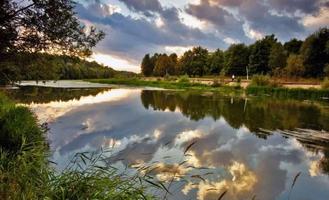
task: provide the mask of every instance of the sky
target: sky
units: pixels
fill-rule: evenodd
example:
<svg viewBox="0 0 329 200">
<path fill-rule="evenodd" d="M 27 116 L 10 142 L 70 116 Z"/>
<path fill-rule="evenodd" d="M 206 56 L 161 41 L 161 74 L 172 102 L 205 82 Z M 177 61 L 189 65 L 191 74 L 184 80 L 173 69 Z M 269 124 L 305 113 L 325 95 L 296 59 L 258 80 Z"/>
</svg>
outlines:
<svg viewBox="0 0 329 200">
<path fill-rule="evenodd" d="M 118 70 L 140 72 L 140 63 L 144 55 L 148 53 L 176 53 L 180 55 L 185 51 L 195 46 L 202 46 L 212 51 L 218 48 L 225 49 L 231 44 L 241 42 L 249 44 L 269 34 L 274 34 L 282 43 L 293 38 L 303 39 L 308 35 L 320 28 L 329 25 L 329 0 L 78 0 L 75 10 L 80 21 L 87 26 L 94 26 L 104 31 L 107 36 L 94 49 L 92 59 Z"/>
</svg>

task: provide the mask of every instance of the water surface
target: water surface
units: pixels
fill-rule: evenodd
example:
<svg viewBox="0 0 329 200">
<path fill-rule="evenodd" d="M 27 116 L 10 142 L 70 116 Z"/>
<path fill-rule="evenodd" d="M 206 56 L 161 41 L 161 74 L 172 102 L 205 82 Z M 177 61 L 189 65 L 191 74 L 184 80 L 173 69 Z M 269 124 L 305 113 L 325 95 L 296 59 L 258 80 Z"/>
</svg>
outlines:
<svg viewBox="0 0 329 200">
<path fill-rule="evenodd" d="M 275 131 L 279 129 L 284 130 L 292 130 L 299 128 L 329 131 L 329 103 L 291 100 L 279 100 L 268 98 L 251 98 L 231 97 L 209 92 L 191 92 L 126 88 L 110 89 L 106 88 L 80 89 L 26 87 L 8 92 L 11 97 L 28 106 L 35 112 L 41 122 L 48 121 L 50 129 L 48 136 L 53 154 L 51 159 L 58 164 L 58 168 L 63 168 L 76 152 L 93 151 L 101 148 L 113 148 L 114 153 L 108 161 L 119 166 L 146 165 L 157 165 L 154 175 L 160 180 L 169 181 L 175 176 L 175 181 L 170 189 L 174 195 L 168 195 L 169 199 L 181 200 L 188 199 L 217 199 L 222 192 L 228 190 L 224 199 L 251 199 L 254 195 L 261 200 L 287 200 L 294 176 L 301 172 L 289 199 L 296 200 L 327 200 L 329 196 L 329 150 L 327 145 L 298 141 L 294 138 L 287 138 Z M 259 128 L 273 130 L 271 134 L 262 133 Z M 192 144 L 191 148 L 185 153 L 186 148 Z"/>
</svg>

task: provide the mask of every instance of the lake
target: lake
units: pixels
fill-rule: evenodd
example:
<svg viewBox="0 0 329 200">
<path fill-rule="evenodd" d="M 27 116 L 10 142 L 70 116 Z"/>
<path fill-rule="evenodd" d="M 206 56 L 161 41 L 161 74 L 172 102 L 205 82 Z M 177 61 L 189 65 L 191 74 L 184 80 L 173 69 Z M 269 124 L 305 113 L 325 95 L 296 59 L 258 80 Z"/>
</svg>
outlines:
<svg viewBox="0 0 329 200">
<path fill-rule="evenodd" d="M 56 163 L 58 169 L 63 169 L 76 153 L 104 149 L 111 149 L 108 162 L 120 168 L 153 165 L 157 166 L 153 172 L 158 179 L 164 181 L 174 181 L 170 188 L 172 195 L 168 195 L 169 199 L 179 200 L 190 199 L 208 200 L 217 199 L 222 192 L 227 191 L 224 199 L 236 200 L 253 198 L 263 200 L 285 200 L 289 198 L 293 200 L 327 200 L 329 196 L 329 146 L 310 141 L 301 140 L 281 134 L 279 130 L 306 130 L 329 131 L 329 101 L 305 101 L 252 97 L 246 98 L 209 92 L 161 90 L 160 89 L 119 87 L 113 88 L 101 87 L 72 87 L 68 84 L 64 87 L 40 87 L 30 86 L 5 91 L 9 96 L 18 102 L 31 108 L 41 122 L 47 122 L 50 129 L 48 137 L 52 154 L 50 159 Z M 300 172 L 293 189 L 291 190 L 294 178 Z"/>
</svg>

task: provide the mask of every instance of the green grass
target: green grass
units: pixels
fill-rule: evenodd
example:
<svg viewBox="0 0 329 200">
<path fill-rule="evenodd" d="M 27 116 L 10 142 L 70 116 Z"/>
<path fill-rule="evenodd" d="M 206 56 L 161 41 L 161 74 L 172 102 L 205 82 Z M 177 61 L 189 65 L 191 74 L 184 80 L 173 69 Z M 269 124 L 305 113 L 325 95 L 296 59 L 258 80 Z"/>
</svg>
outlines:
<svg viewBox="0 0 329 200">
<path fill-rule="evenodd" d="M 267 76 L 257 76 L 248 87 L 244 90 L 237 84 L 234 86 L 229 86 L 218 84 L 207 85 L 199 83 L 192 83 L 188 81 L 166 81 L 164 80 L 150 81 L 139 79 L 99 79 L 85 80 L 90 82 L 97 83 L 133 86 L 142 86 L 155 87 L 167 89 L 199 90 L 206 91 L 213 91 L 223 93 L 227 95 L 241 95 L 245 93 L 246 95 L 259 96 L 270 96 L 276 98 L 303 99 L 310 99 L 312 100 L 329 98 L 329 89 L 311 89 L 293 88 L 289 88 L 279 87 L 279 85 L 274 82 L 270 81 Z"/>
<path fill-rule="evenodd" d="M 293 88 L 289 89 L 289 88 L 278 87 L 260 86 L 250 86 L 246 88 L 246 93 L 247 95 L 260 96 L 269 96 L 277 98 L 281 98 L 302 99 L 311 99 L 309 100 L 322 99 L 329 98 L 329 89 L 311 89 Z"/>
<path fill-rule="evenodd" d="M 0 199 L 87 199 L 129 199 L 152 199 L 153 197 L 147 194 L 146 190 L 152 189 L 154 186 L 158 189 L 165 189 L 161 184 L 155 181 L 152 177 L 142 176 L 138 173 L 128 175 L 118 172 L 118 170 L 107 164 L 106 159 L 103 154 L 85 153 L 78 154 L 65 170 L 57 173 L 48 160 L 49 156 L 49 149 L 45 138 L 46 128 L 38 125 L 36 118 L 28 108 L 17 106 L 8 99 L 7 97 L 0 93 Z"/>
<path fill-rule="evenodd" d="M 135 86 L 154 87 L 168 89 L 172 89 L 193 90 L 197 90 L 212 91 L 235 94 L 241 94 L 242 90 L 241 91 L 241 87 L 237 86 L 234 87 L 230 86 L 219 86 L 219 87 L 211 85 L 208 85 L 200 83 L 193 83 L 185 79 L 182 81 L 168 81 L 164 80 L 150 81 L 139 79 L 90 79 L 85 81 L 96 83 L 111 84 L 118 85 Z"/>
</svg>

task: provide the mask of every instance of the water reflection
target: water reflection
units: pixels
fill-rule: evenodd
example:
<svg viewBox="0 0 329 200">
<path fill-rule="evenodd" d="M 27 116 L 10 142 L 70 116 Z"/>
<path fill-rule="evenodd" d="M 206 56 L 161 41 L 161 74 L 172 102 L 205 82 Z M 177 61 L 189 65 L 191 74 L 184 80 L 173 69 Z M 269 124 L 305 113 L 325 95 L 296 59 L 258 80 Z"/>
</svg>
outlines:
<svg viewBox="0 0 329 200">
<path fill-rule="evenodd" d="M 191 92 L 157 91 L 134 89 L 115 89 L 102 91 L 96 94 L 84 94 L 80 97 L 62 101 L 55 99 L 48 102 L 30 104 L 38 116 L 46 120 L 46 115 L 53 116 L 53 120 L 50 124 L 51 131 L 49 137 L 54 154 L 52 159 L 58 163 L 58 167 L 63 167 L 73 154 L 78 152 L 95 150 L 101 148 L 115 148 L 108 162 L 123 166 L 137 167 L 144 166 L 150 166 L 151 172 L 161 180 L 168 181 L 175 180 L 170 189 L 174 195 L 169 195 L 168 199 L 217 199 L 222 192 L 227 190 L 226 200 L 251 199 L 255 194 L 257 199 L 287 199 L 293 177 L 299 172 L 303 172 L 295 186 L 291 199 L 314 199 L 325 200 L 329 195 L 329 180 L 327 174 L 329 170 L 328 160 L 329 152 L 327 146 L 313 146 L 302 143 L 294 139 L 288 139 L 276 133 L 269 135 L 262 134 L 257 131 L 259 127 L 273 130 L 280 129 L 309 128 L 319 130 L 329 130 L 329 117 L 327 104 L 293 101 L 279 101 L 271 99 L 248 99 L 223 97 L 217 94 L 206 93 L 201 95 Z M 58 115 L 58 110 L 64 111 Z"/>
</svg>

